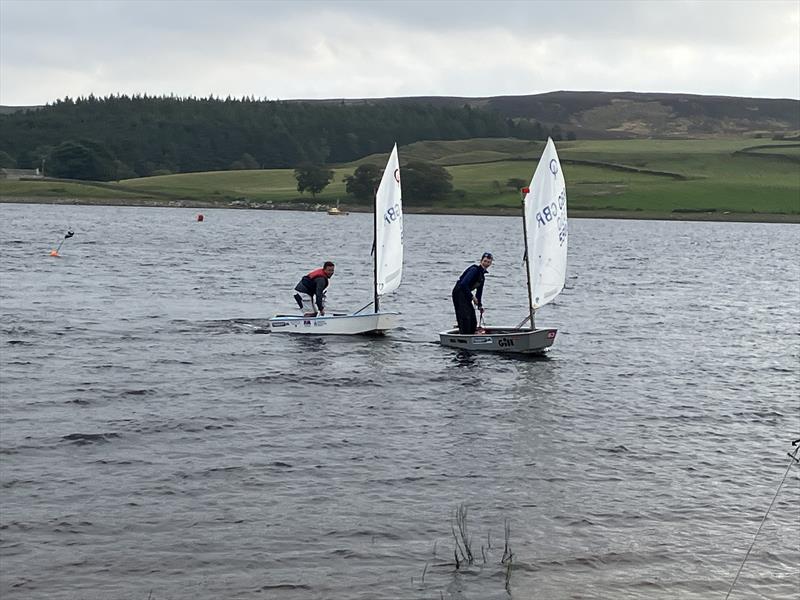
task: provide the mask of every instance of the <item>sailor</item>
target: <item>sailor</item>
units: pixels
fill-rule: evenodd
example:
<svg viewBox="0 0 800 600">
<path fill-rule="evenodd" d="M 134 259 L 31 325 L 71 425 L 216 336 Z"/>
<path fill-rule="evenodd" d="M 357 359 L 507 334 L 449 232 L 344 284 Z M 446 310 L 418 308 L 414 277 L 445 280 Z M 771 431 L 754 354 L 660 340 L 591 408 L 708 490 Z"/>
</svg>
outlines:
<svg viewBox="0 0 800 600">
<path fill-rule="evenodd" d="M 312 317 L 317 315 L 317 309 L 321 316 L 324 316 L 325 291 L 329 284 L 329 280 L 334 274 L 335 267 L 334 263 L 330 261 L 326 261 L 322 267 L 314 270 L 303 276 L 298 284 L 294 288 L 295 291 L 294 298 L 300 309 L 305 311 L 303 316 Z"/>
<path fill-rule="evenodd" d="M 479 263 L 470 266 L 464 271 L 454 286 L 452 293 L 453 302 L 457 320 L 459 332 L 463 334 L 475 334 L 477 327 L 477 322 L 473 305 L 477 307 L 482 316 L 484 310 L 482 304 L 482 298 L 485 276 L 493 261 L 493 255 L 486 251 L 482 256 Z"/>
</svg>

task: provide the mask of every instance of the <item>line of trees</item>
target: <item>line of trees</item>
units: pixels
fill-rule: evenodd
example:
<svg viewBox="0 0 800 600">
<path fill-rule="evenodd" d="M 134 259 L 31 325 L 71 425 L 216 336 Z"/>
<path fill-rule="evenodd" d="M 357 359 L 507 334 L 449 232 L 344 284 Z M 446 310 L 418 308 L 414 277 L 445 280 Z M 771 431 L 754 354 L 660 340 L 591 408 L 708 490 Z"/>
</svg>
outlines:
<svg viewBox="0 0 800 600">
<path fill-rule="evenodd" d="M 423 203 L 448 197 L 453 192 L 452 175 L 442 166 L 420 161 L 411 161 L 401 167 L 401 175 L 403 195 L 406 203 Z M 366 204 L 371 202 L 379 185 L 383 172 L 379 166 L 371 163 L 366 163 L 357 167 L 353 174 L 344 178 L 346 192 L 357 202 Z M 333 180 L 334 172 L 322 166 L 309 164 L 304 164 L 295 169 L 294 174 L 298 183 L 297 188 L 300 193 L 310 191 L 314 198 Z"/>
<path fill-rule="evenodd" d="M 320 165 L 345 162 L 383 151 L 395 142 L 402 145 L 422 140 L 449 140 L 488 137 L 514 137 L 539 141 L 560 133 L 533 121 L 506 118 L 496 111 L 468 107 L 437 106 L 416 102 L 313 102 L 236 99 L 157 97 L 116 95 L 103 98 L 64 99 L 42 108 L 0 115 L 0 158 L 5 166 L 24 168 L 45 167 L 45 175 L 80 179 L 115 180 L 158 174 L 238 169 L 294 168 L 305 163 Z"/>
</svg>

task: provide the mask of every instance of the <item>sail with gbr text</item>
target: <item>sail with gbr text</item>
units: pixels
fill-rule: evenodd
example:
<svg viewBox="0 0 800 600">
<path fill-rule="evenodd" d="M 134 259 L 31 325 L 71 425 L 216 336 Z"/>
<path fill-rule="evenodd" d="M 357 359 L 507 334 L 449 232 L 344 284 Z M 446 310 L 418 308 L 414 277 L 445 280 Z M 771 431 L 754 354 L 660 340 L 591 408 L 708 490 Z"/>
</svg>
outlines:
<svg viewBox="0 0 800 600">
<path fill-rule="evenodd" d="M 398 288 L 401 282 L 403 261 L 403 221 L 400 170 L 397 148 L 395 143 L 388 161 L 375 197 L 375 207 L 376 229 L 375 233 L 376 267 L 376 290 L 378 295 L 388 294 Z"/>
<path fill-rule="evenodd" d="M 524 215 L 527 238 L 530 297 L 533 311 L 540 308 L 555 298 L 563 289 L 566 277 L 568 238 L 567 202 L 565 182 L 560 163 L 553 140 L 549 138 L 530 185 L 528 194 L 524 197 Z"/>
</svg>

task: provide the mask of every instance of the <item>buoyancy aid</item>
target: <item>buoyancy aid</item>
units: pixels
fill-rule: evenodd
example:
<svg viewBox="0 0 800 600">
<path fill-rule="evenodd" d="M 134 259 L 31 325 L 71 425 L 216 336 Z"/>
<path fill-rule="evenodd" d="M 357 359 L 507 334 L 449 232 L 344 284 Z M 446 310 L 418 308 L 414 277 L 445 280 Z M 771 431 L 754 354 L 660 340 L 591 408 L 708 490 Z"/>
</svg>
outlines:
<svg viewBox="0 0 800 600">
<path fill-rule="evenodd" d="M 310 272 L 305 276 L 309 278 L 310 279 L 314 279 L 321 276 L 326 278 L 327 279 L 329 278 L 325 272 L 324 268 L 319 268 Z"/>
<path fill-rule="evenodd" d="M 324 296 L 325 290 L 328 286 L 329 282 L 329 278 L 322 267 L 310 272 L 301 278 L 300 282 L 295 287 L 295 291 L 311 296 L 312 300 L 319 310 L 323 310 L 324 306 Z"/>
</svg>

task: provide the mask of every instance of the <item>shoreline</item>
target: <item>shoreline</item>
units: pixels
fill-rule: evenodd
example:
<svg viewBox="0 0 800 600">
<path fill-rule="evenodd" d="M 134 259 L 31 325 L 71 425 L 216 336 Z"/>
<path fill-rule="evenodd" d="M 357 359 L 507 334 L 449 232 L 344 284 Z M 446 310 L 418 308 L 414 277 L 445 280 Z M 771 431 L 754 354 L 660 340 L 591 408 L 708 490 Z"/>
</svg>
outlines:
<svg viewBox="0 0 800 600">
<path fill-rule="evenodd" d="M 134 199 L 104 198 L 26 197 L 0 197 L 0 204 L 41 204 L 181 208 L 260 210 L 290 210 L 304 212 L 324 212 L 330 207 L 320 203 L 290 203 L 257 205 L 247 204 L 240 201 L 227 202 L 192 200 L 173 200 L 149 198 Z M 654 211 L 636 210 L 627 211 L 599 209 L 595 210 L 572 210 L 568 211 L 570 218 L 686 221 L 782 223 L 800 224 L 800 214 L 758 213 L 740 213 L 707 211 L 662 213 Z M 520 210 L 512 207 L 468 207 L 462 208 L 405 206 L 404 212 L 410 214 L 493 216 L 520 216 Z M 365 213 L 370 211 L 369 207 L 358 205 L 354 206 L 340 206 L 343 212 Z"/>
</svg>

